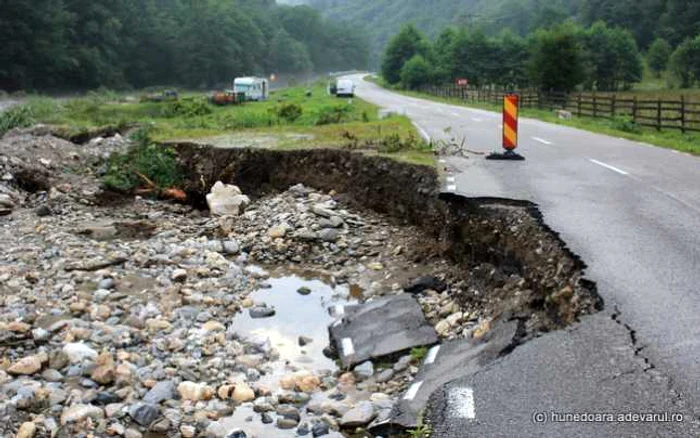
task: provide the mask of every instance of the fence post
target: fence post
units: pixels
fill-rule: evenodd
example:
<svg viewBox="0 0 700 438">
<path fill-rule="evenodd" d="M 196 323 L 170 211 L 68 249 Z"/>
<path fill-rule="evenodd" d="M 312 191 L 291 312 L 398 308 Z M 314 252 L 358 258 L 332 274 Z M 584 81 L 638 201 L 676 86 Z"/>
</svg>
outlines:
<svg viewBox="0 0 700 438">
<path fill-rule="evenodd" d="M 657 99 L 657 130 L 660 131 L 661 129 L 661 107 L 662 109 L 661 99 Z"/>
<path fill-rule="evenodd" d="M 577 100 L 577 115 L 580 119 L 582 113 L 581 112 L 581 94 L 579 94 L 576 96 Z"/>
<path fill-rule="evenodd" d="M 593 118 L 597 118 L 597 97 L 594 91 L 593 96 Z"/>
<path fill-rule="evenodd" d="M 637 97 L 635 96 L 633 97 L 632 110 L 632 115 L 633 123 L 636 124 L 637 112 Z"/>
<path fill-rule="evenodd" d="M 685 128 L 685 99 L 684 95 L 681 95 L 681 108 L 680 112 L 681 112 L 680 116 L 681 124 L 681 131 L 684 135 L 686 131 Z"/>
<path fill-rule="evenodd" d="M 611 116 L 614 118 L 616 114 L 616 96 L 614 93 L 612 97 L 611 108 Z"/>
</svg>

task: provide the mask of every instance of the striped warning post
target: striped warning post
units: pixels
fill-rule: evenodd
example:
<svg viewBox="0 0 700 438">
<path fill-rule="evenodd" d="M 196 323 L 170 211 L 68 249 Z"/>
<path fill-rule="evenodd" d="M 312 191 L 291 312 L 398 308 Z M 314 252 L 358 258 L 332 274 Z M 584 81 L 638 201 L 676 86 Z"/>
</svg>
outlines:
<svg viewBox="0 0 700 438">
<path fill-rule="evenodd" d="M 518 109 L 519 95 L 504 95 L 503 114 L 503 148 L 509 151 L 511 151 L 517 148 L 518 134 Z"/>
</svg>

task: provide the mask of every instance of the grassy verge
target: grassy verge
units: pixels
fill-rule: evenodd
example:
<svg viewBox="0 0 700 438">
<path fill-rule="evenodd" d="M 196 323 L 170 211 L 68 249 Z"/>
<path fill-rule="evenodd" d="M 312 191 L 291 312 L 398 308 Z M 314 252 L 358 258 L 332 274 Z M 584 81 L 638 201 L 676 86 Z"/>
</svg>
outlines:
<svg viewBox="0 0 700 438">
<path fill-rule="evenodd" d="M 112 93 L 94 93 L 82 98 L 62 101 L 34 96 L 8 116 L 0 115 L 0 128 L 5 117 L 5 130 L 34 123 L 42 123 L 61 126 L 69 133 L 85 132 L 95 128 L 107 126 L 122 127 L 136 124 L 149 127 L 149 138 L 156 142 L 197 139 L 205 142 L 209 139 L 220 139 L 232 147 L 260 145 L 273 148 L 346 147 L 366 152 L 383 154 L 399 160 L 430 165 L 434 164 L 429 148 L 423 144 L 410 121 L 404 117 L 391 117 L 380 121 L 377 107 L 360 99 L 341 99 L 328 95 L 324 85 L 320 83 L 311 88 L 297 87 L 273 92 L 267 102 L 252 102 L 239 106 L 216 106 L 209 104 L 206 96 L 189 93 L 183 96 L 178 101 L 162 102 L 142 102 Z"/>
<path fill-rule="evenodd" d="M 561 120 L 552 112 L 541 110 L 524 108 L 520 111 L 522 116 L 556 124 L 621 138 L 676 150 L 700 156 L 700 133 L 684 134 L 679 131 L 658 131 L 652 128 L 638 126 L 623 118 L 613 119 L 597 119 L 575 116 L 570 120 Z M 442 103 L 500 112 L 502 108 L 497 105 L 482 103 L 474 104 L 465 102 L 459 99 L 442 98 L 418 92 L 398 89 L 387 85 L 379 78 L 369 76 L 367 80 L 383 87 L 404 95 Z"/>
</svg>

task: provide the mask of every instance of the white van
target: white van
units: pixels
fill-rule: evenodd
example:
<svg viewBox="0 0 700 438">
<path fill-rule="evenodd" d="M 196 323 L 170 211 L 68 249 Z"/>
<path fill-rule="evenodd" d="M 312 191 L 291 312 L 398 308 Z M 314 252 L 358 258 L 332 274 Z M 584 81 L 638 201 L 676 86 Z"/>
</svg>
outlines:
<svg viewBox="0 0 700 438">
<path fill-rule="evenodd" d="M 350 80 L 344 79 L 340 79 L 337 83 L 337 88 L 336 95 L 339 97 L 354 97 L 355 91 L 355 84 Z"/>
<path fill-rule="evenodd" d="M 269 96 L 269 85 L 267 79 L 254 77 L 243 77 L 234 79 L 234 93 L 245 93 L 245 99 L 249 101 L 258 101 L 267 100 Z"/>
</svg>

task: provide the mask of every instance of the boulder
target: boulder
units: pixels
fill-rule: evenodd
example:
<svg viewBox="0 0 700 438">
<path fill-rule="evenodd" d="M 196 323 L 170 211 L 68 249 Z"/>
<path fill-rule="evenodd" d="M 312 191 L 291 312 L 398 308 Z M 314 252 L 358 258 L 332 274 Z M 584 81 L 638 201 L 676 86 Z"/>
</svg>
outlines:
<svg viewBox="0 0 700 438">
<path fill-rule="evenodd" d="M 210 192 L 206 197 L 207 203 L 211 214 L 215 216 L 238 216 L 242 214 L 250 203 L 250 198 L 242 194 L 241 190 L 237 186 L 225 184 L 219 181 L 212 187 Z"/>
</svg>

